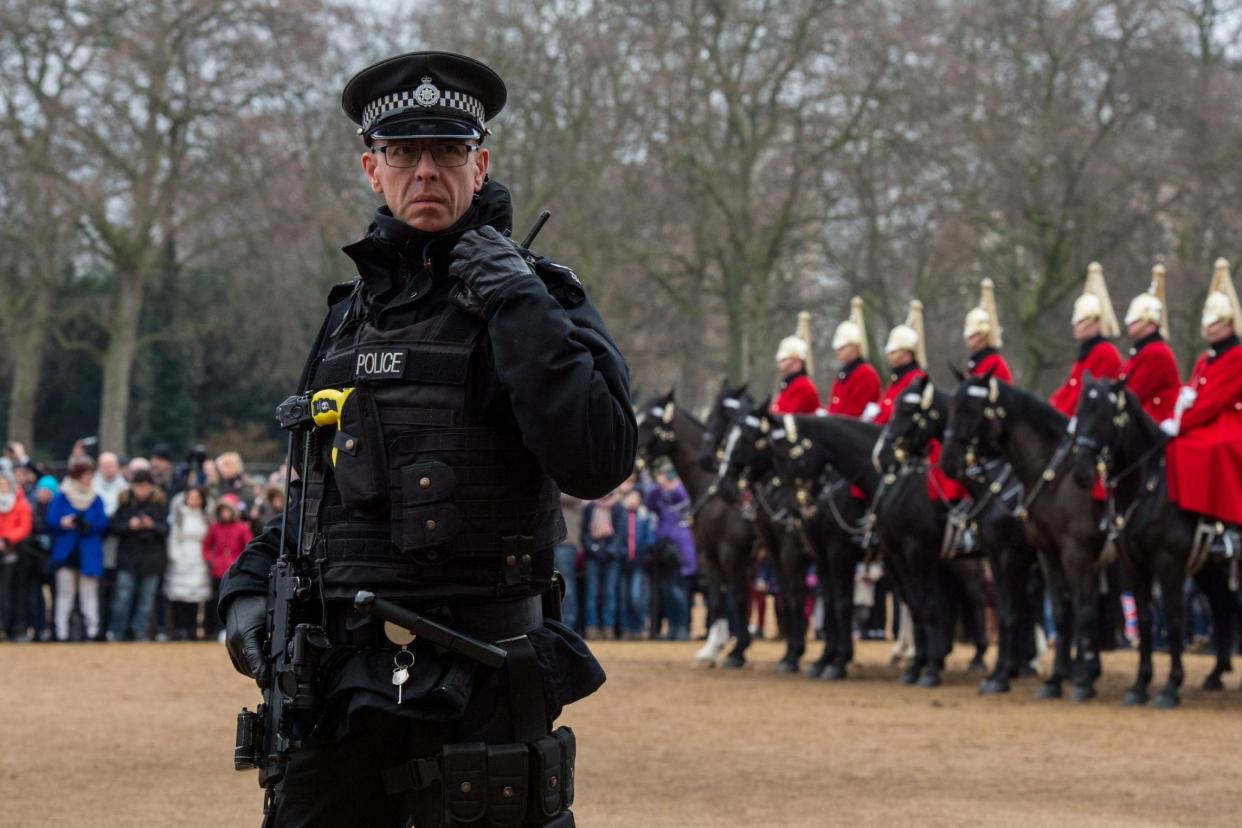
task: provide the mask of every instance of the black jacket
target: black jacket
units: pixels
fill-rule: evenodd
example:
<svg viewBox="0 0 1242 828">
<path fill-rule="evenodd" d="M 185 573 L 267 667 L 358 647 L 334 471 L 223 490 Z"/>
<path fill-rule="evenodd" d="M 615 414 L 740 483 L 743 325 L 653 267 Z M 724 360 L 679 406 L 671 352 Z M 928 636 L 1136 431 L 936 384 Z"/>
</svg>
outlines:
<svg viewBox="0 0 1242 828">
<path fill-rule="evenodd" d="M 118 537 L 118 569 L 129 571 L 140 577 L 162 574 L 167 557 L 167 536 L 169 531 L 167 498 L 159 488 L 153 488 L 152 493 L 144 500 L 137 499 L 132 490 L 124 490 L 119 496 L 117 509 L 109 523 L 109 530 Z M 138 518 L 148 516 L 153 522 L 152 528 L 131 529 L 129 523 L 132 518 Z"/>
<path fill-rule="evenodd" d="M 489 302 L 486 340 L 476 354 L 484 364 L 474 366 L 469 397 L 487 425 L 521 432 L 523 442 L 564 492 L 587 499 L 606 494 L 629 474 L 634 462 L 637 429 L 629 393 L 628 368 L 574 272 L 547 259 L 538 259 L 535 268 L 540 278 L 517 283 Z M 459 223 L 439 234 L 423 234 L 393 217 L 386 207 L 379 208 L 365 238 L 344 250 L 356 263 L 360 278 L 334 288 L 329 296 L 329 310 L 299 381 L 304 391 L 331 335 L 343 326 L 368 318 L 380 328 L 396 327 L 432 317 L 447 310 L 453 283 L 447 273 L 452 249 L 463 232 L 487 224 L 503 232 L 512 229 L 510 197 L 504 186 L 488 181 Z M 280 519 L 276 519 L 254 539 L 221 584 L 221 613 L 233 593 L 266 591 L 269 572 L 279 546 Z M 289 543 L 298 536 L 299 487 L 295 480 L 289 498 Z"/>
</svg>

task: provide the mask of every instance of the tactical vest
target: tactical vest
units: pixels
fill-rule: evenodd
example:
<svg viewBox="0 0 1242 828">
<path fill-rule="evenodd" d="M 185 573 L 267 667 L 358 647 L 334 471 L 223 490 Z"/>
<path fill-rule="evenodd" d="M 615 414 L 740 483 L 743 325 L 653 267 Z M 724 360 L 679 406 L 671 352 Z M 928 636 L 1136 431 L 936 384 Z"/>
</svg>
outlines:
<svg viewBox="0 0 1242 828">
<path fill-rule="evenodd" d="M 446 311 L 424 321 L 391 330 L 377 330 L 369 320 L 336 335 L 313 372 L 309 390 L 347 389 L 337 426 L 315 429 L 307 477 L 303 542 L 320 561 L 326 598 L 351 598 L 358 588 L 378 589 L 392 598 L 435 598 L 461 596 L 504 598 L 538 593 L 547 587 L 552 573 L 552 547 L 565 536 L 558 488 L 523 444 L 519 435 L 480 425 L 468 394 L 471 367 L 483 363 L 476 356 L 486 323 L 450 303 Z"/>
</svg>

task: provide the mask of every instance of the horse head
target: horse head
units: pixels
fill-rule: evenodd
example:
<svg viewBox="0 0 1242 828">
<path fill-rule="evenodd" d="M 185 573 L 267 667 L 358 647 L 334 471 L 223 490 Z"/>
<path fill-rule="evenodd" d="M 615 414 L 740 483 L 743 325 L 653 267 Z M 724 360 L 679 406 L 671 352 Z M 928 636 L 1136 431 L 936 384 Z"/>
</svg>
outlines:
<svg viewBox="0 0 1242 828">
<path fill-rule="evenodd" d="M 985 375 L 965 377 L 949 400 L 947 424 L 943 436 L 943 452 L 939 463 L 948 475 L 956 479 L 964 478 L 967 468 L 1001 455 L 1000 440 L 1005 414 L 1004 399 L 1009 390 L 1008 385 L 993 376 L 990 370 Z"/>
<path fill-rule="evenodd" d="M 1117 452 L 1122 432 L 1135 412 L 1142 409 L 1136 397 L 1125 386 L 1125 378 L 1116 381 L 1105 378 L 1093 380 L 1088 372 L 1084 379 L 1075 419 L 1073 446 L 1073 479 L 1083 489 L 1092 489 L 1097 477 L 1106 477 L 1110 463 Z"/>
<path fill-rule="evenodd" d="M 639 410 L 636 417 L 638 427 L 636 468 L 641 469 L 652 464 L 657 458 L 667 455 L 677 440 L 673 425 L 676 415 L 675 389 L 670 389 L 667 393 L 654 397 L 646 402 Z"/>
<path fill-rule="evenodd" d="M 702 442 L 699 463 L 706 470 L 710 470 L 722 460 L 722 443 L 743 411 L 753 408 L 756 403 L 747 391 L 747 382 L 735 387 L 730 387 L 725 377 L 710 410 Z"/>
<path fill-rule="evenodd" d="M 923 456 L 932 440 L 940 438 L 943 434 L 947 410 L 945 396 L 937 391 L 930 378 L 924 377 L 912 383 L 897 401 L 893 416 L 882 432 L 874 452 L 878 468 L 887 469 Z"/>
</svg>

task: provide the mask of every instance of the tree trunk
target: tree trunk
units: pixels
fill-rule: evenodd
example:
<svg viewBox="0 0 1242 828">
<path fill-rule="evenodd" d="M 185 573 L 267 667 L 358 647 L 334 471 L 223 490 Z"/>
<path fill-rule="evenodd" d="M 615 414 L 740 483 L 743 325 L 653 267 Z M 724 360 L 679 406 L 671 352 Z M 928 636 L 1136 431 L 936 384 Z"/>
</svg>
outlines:
<svg viewBox="0 0 1242 828">
<path fill-rule="evenodd" d="M 120 274 L 116 311 L 110 331 L 109 342 L 103 358 L 102 391 L 99 430 L 100 449 L 106 451 L 127 452 L 127 424 L 132 370 L 137 348 L 143 296 L 142 289 L 144 280 L 134 267 Z"/>
<path fill-rule="evenodd" d="M 12 338 L 14 367 L 8 416 L 7 433 L 10 440 L 24 443 L 29 454 L 34 454 L 34 419 L 42 375 L 43 361 L 48 335 L 48 323 L 53 300 L 53 283 L 48 279 L 35 286 L 29 317 L 20 323 L 19 329 Z"/>
</svg>

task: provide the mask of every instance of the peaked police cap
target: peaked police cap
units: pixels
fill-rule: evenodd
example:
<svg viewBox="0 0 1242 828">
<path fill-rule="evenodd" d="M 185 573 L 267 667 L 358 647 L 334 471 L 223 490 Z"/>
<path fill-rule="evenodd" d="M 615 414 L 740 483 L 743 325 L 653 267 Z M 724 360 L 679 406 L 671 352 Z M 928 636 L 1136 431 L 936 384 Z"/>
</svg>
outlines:
<svg viewBox="0 0 1242 828">
<path fill-rule="evenodd" d="M 499 75 L 484 63 L 466 56 L 447 52 L 414 52 L 385 59 L 362 70 L 347 83 L 342 94 L 342 108 L 359 127 L 359 133 L 369 143 L 375 139 L 454 138 L 482 139 L 488 131 L 484 125 L 502 110 L 507 98 L 506 88 Z"/>
</svg>

